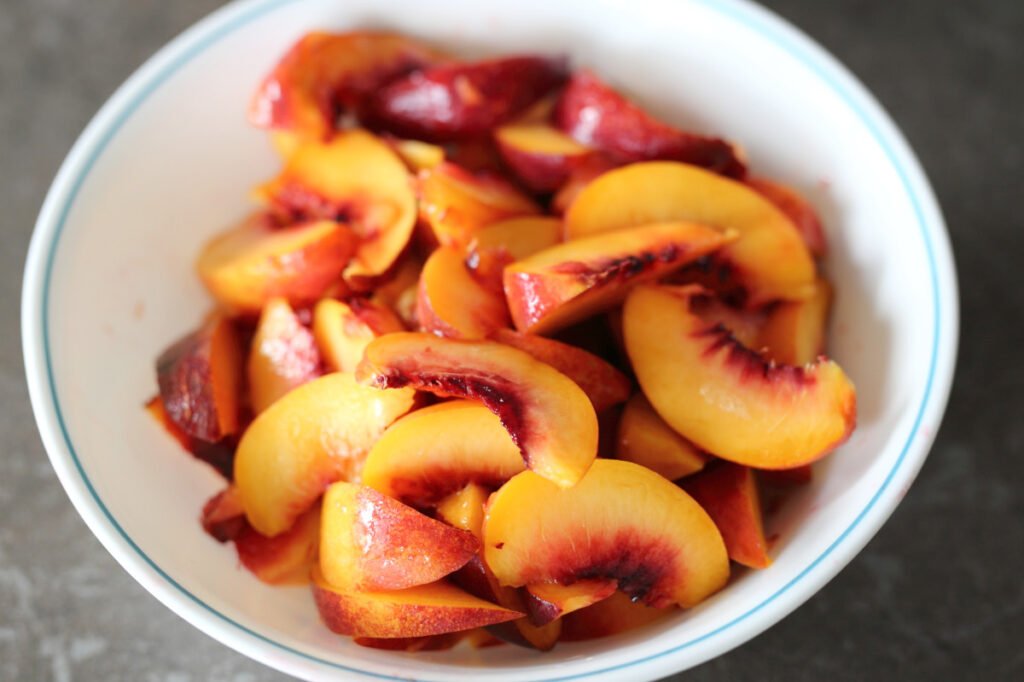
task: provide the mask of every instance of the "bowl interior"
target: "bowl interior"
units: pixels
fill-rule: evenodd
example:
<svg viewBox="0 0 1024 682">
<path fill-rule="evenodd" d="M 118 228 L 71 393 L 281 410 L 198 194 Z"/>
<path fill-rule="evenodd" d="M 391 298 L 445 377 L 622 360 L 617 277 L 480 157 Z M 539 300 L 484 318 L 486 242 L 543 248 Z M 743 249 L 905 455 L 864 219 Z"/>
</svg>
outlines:
<svg viewBox="0 0 1024 682">
<path fill-rule="evenodd" d="M 750 614 L 772 600 L 789 600 L 778 615 L 794 607 L 830 576 L 807 578 L 807 570 L 828 559 L 829 548 L 855 525 L 893 471 L 913 433 L 934 360 L 935 295 L 921 221 L 885 145 L 824 69 L 763 27 L 775 24 L 756 10 L 734 3 L 611 3 L 523 1 L 434 2 L 427 13 L 412 3 L 354 0 L 344 3 L 311 0 L 302 2 L 261 2 L 233 9 L 189 38 L 136 88 L 91 150 L 63 209 L 56 238 L 44 248 L 52 258 L 44 317 L 56 399 L 82 480 L 74 484 L 95 495 L 126 539 L 114 553 L 168 582 L 160 598 L 216 636 L 290 672 L 317 678 L 337 665 L 399 676 L 530 679 L 603 669 L 672 650 L 672 667 L 692 666 L 762 628 Z M 858 385 L 860 426 L 847 445 L 818 467 L 817 478 L 773 519 L 776 564 L 765 572 L 739 572 L 730 587 L 701 606 L 660 625 L 614 639 L 560 646 L 544 656 L 512 647 L 407 655 L 364 650 L 320 626 L 308 590 L 266 588 L 238 566 L 232 549 L 207 539 L 197 522 L 198 509 L 222 485 L 214 473 L 191 460 L 153 424 L 140 407 L 155 390 L 153 360 L 165 345 L 198 323 L 210 305 L 191 267 L 203 241 L 248 211 L 247 191 L 278 167 L 264 134 L 245 125 L 247 99 L 260 77 L 293 40 L 310 28 L 386 27 L 417 34 L 470 54 L 536 50 L 567 53 L 672 122 L 736 139 L 746 149 L 756 173 L 784 180 L 802 190 L 822 212 L 831 248 L 826 268 L 836 287 L 830 350 Z"/>
</svg>

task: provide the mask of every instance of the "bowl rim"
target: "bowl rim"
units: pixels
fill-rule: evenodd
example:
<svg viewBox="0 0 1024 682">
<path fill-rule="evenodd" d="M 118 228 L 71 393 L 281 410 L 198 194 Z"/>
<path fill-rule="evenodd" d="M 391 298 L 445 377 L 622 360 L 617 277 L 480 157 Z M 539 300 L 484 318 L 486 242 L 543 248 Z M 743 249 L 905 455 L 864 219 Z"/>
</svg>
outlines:
<svg viewBox="0 0 1024 682">
<path fill-rule="evenodd" d="M 81 188 L 98 158 L 135 110 L 174 73 L 223 37 L 270 12 L 300 0 L 236 0 L 206 16 L 168 43 L 133 73 L 105 103 L 83 131 L 62 164 L 41 208 L 30 244 L 23 277 L 21 324 L 26 376 L 35 419 L 52 466 L 78 513 L 105 547 L 130 575 L 167 607 L 206 634 L 249 657 L 290 674 L 305 676 L 313 674 L 310 664 L 375 679 L 407 679 L 348 666 L 303 652 L 259 633 L 223 614 L 178 583 L 142 551 L 104 505 L 81 463 L 64 422 L 50 356 L 48 310 L 53 263 L 66 220 Z M 780 588 L 724 625 L 651 655 L 594 669 L 585 660 L 570 666 L 583 668 L 581 672 L 543 677 L 550 682 L 607 674 L 634 666 L 655 665 L 663 673 L 681 669 L 682 662 L 671 657 L 697 644 L 706 644 L 706 661 L 739 645 L 771 626 L 815 594 L 863 548 L 901 501 L 924 462 L 936 434 L 951 390 L 959 337 L 959 307 L 955 269 L 944 220 L 926 175 L 898 128 L 866 88 L 826 50 L 788 22 L 750 0 L 686 0 L 716 12 L 759 33 L 800 61 L 852 109 L 886 154 L 912 204 L 927 255 L 934 320 L 927 383 L 910 432 L 890 472 L 850 525 L 813 561 Z"/>
</svg>

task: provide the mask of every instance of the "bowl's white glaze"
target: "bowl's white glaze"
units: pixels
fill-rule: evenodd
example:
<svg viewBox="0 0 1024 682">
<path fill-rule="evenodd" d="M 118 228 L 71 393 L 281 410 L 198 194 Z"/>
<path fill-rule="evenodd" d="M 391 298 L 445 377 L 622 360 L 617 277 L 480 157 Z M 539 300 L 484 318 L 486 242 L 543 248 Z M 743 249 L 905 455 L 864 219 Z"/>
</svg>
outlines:
<svg viewBox="0 0 1024 682">
<path fill-rule="evenodd" d="M 110 99 L 79 139 L 54 182 L 38 220 L 25 271 L 22 323 L 27 374 L 37 421 L 52 463 L 75 506 L 102 543 L 135 578 L 176 613 L 223 643 L 280 670 L 309 679 L 337 679 L 339 675 L 457 680 L 648 679 L 698 664 L 755 636 L 808 599 L 864 546 L 902 498 L 927 454 L 945 407 L 954 365 L 958 328 L 955 274 L 942 218 L 926 179 L 901 135 L 864 88 L 816 44 L 765 10 L 741 0 L 563 0 L 439 0 L 428 6 L 396 0 L 253 0 L 230 5 L 196 25 L 154 56 Z M 221 484 L 214 473 L 185 457 L 139 408 L 154 390 L 153 359 L 164 346 L 196 323 L 209 305 L 191 267 L 201 242 L 247 210 L 246 190 L 275 171 L 275 159 L 262 133 L 247 127 L 243 115 L 252 87 L 289 44 L 306 30 L 384 27 L 407 31 L 472 54 L 532 50 L 566 52 L 669 120 L 735 139 L 746 148 L 755 171 L 791 183 L 809 195 L 823 215 L 832 249 L 826 265 L 837 289 L 830 350 L 859 386 L 860 425 L 853 438 L 819 468 L 817 480 L 775 519 L 776 562 L 769 570 L 738 575 L 730 587 L 703 605 L 651 629 L 607 640 L 560 646 L 546 655 L 510 647 L 409 655 L 363 649 L 321 627 L 307 590 L 266 588 L 237 566 L 233 551 L 206 538 L 196 520 L 199 507 Z"/>
</svg>

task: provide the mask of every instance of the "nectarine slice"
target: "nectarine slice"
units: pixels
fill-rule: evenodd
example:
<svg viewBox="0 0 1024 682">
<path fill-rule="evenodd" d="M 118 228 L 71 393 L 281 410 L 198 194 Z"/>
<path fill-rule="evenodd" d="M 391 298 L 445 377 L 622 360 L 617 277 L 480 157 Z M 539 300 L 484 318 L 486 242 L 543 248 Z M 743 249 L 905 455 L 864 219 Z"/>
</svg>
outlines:
<svg viewBox="0 0 1024 682">
<path fill-rule="evenodd" d="M 616 580 L 598 579 L 596 580 L 580 580 L 569 585 L 562 585 L 555 583 L 539 583 L 527 586 L 526 609 L 531 620 L 535 625 L 542 626 L 570 613 L 591 605 L 611 596 L 616 590 Z"/>
<path fill-rule="evenodd" d="M 496 342 L 450 340 L 423 333 L 397 333 L 378 338 L 368 346 L 355 376 L 365 383 L 383 388 L 409 386 L 443 396 L 476 399 L 497 415 L 519 449 L 528 467 L 561 486 L 571 486 L 581 478 L 596 457 L 598 428 L 596 415 L 588 396 L 569 378 L 524 352 Z"/>
<path fill-rule="evenodd" d="M 635 227 L 658 221 L 687 220 L 738 232 L 739 238 L 715 256 L 729 263 L 746 289 L 751 307 L 777 299 L 801 300 L 812 295 L 815 276 L 814 261 L 792 222 L 768 200 L 744 184 L 694 166 L 670 162 L 649 162 L 634 164 L 608 172 L 591 182 L 578 196 L 565 215 L 567 238 L 574 239 L 608 231 Z"/>
<path fill-rule="evenodd" d="M 394 139 L 388 141 L 402 160 L 403 160 L 410 171 L 414 173 L 437 166 L 445 161 L 445 151 L 443 147 L 416 140 Z"/>
<path fill-rule="evenodd" d="M 727 462 L 716 462 L 701 472 L 681 482 L 682 487 L 708 512 L 722 534 L 730 559 L 746 566 L 754 568 L 766 568 L 771 564 L 763 527 L 761 503 L 753 470 L 748 467 Z"/>
<path fill-rule="evenodd" d="M 326 581 L 338 589 L 367 591 L 404 589 L 437 581 L 463 566 L 478 552 L 479 541 L 473 534 L 431 518 L 369 487 L 340 481 L 331 485 L 324 494 L 320 558 L 320 568 Z"/>
<path fill-rule="evenodd" d="M 809 201 L 789 186 L 763 178 L 747 178 L 746 183 L 776 206 L 791 220 L 803 239 L 807 247 L 813 255 L 820 258 L 826 256 L 827 244 L 821 221 L 816 210 Z"/>
<path fill-rule="evenodd" d="M 486 488 L 477 483 L 469 483 L 463 488 L 447 496 L 438 503 L 436 510 L 437 517 L 450 525 L 470 532 L 477 538 L 482 538 L 482 527 L 484 515 L 484 508 L 490 493 Z"/>
<path fill-rule="evenodd" d="M 235 459 L 235 480 L 250 524 L 263 535 L 274 536 L 290 528 L 295 519 L 314 503 L 329 484 L 339 480 L 352 480 L 357 476 L 366 454 L 388 425 L 411 408 L 414 400 L 414 390 L 382 390 L 357 384 L 350 374 L 331 373 L 298 387 L 270 406 L 255 419 L 243 435 Z"/>
<path fill-rule="evenodd" d="M 245 520 L 244 510 L 236 487 L 232 484 L 213 496 L 204 504 L 201 514 L 201 524 L 206 532 L 217 541 L 223 543 L 234 539 L 247 524 Z"/>
<path fill-rule="evenodd" d="M 366 592 L 343 590 L 328 584 L 318 569 L 313 569 L 313 595 L 321 618 L 327 627 L 335 633 L 357 637 L 391 638 L 398 637 L 419 637 L 459 631 L 520 618 L 522 614 L 479 599 L 443 581 L 401 590 Z"/>
<path fill-rule="evenodd" d="M 353 260 L 345 269 L 345 279 L 354 281 L 383 274 L 388 270 L 409 242 L 416 217 L 416 204 L 410 181 L 410 175 L 403 163 L 388 145 L 366 131 L 355 129 L 338 134 L 328 143 L 303 142 L 287 160 L 283 170 L 277 177 L 256 190 L 257 197 L 267 202 L 275 211 L 290 216 L 325 218 L 346 222 L 358 238 Z"/>
<path fill-rule="evenodd" d="M 502 277 L 505 266 L 514 261 L 523 259 L 560 242 L 562 230 L 561 219 L 543 216 L 528 216 L 503 220 L 476 231 L 466 249 L 466 264 L 478 280 L 490 289 L 503 293 Z"/>
<path fill-rule="evenodd" d="M 654 223 L 631 230 L 597 235 L 554 246 L 507 266 L 504 273 L 504 289 L 513 321 L 520 331 L 545 334 L 570 325 L 621 302 L 631 287 L 639 283 L 656 279 L 726 245 L 735 239 L 735 234 L 688 222 Z"/>
<path fill-rule="evenodd" d="M 512 172 L 522 183 L 535 192 L 553 192 L 567 181 L 573 169 L 583 163 L 594 151 L 549 125 L 541 123 L 516 123 L 500 127 L 495 131 L 495 140 L 502 157 Z"/>
<path fill-rule="evenodd" d="M 562 641 L 579 641 L 615 635 L 660 621 L 677 612 L 676 608 L 654 608 L 633 600 L 627 595 L 621 592 L 615 592 L 611 596 L 592 605 L 567 615 L 563 620 Z"/>
<path fill-rule="evenodd" d="M 690 496 L 658 474 L 632 462 L 598 459 L 574 487 L 561 489 L 530 471 L 517 475 L 490 497 L 484 523 L 484 559 L 502 585 L 517 586 L 547 582 L 570 584 L 581 579 L 614 579 L 622 591 L 653 606 L 676 604 L 690 608 L 725 585 L 730 570 L 722 537 L 709 516 Z"/>
<path fill-rule="evenodd" d="M 333 371 L 353 372 L 361 359 L 365 348 L 373 339 L 384 334 L 404 330 L 403 324 L 389 308 L 366 299 L 353 298 L 346 302 L 330 299 L 323 299 L 317 303 L 313 313 L 313 333 L 326 365 Z"/>
<path fill-rule="evenodd" d="M 627 401 L 633 385 L 628 377 L 602 358 L 579 347 L 559 341 L 531 334 L 526 334 L 508 329 L 499 329 L 492 334 L 492 339 L 526 352 L 536 359 L 550 365 L 574 381 L 589 397 L 596 412 L 600 413 L 612 406 Z"/>
<path fill-rule="evenodd" d="M 263 582 L 276 585 L 291 584 L 308 584 L 311 571 L 316 562 L 320 536 L 321 513 L 317 505 L 300 516 L 288 530 L 274 537 L 263 536 L 246 523 L 235 538 L 235 545 L 240 563 Z"/>
<path fill-rule="evenodd" d="M 754 467 L 771 469 L 796 467 L 821 458 L 844 441 L 852 431 L 856 416 L 855 388 L 837 364 L 825 359 L 804 367 L 774 364 L 740 344 L 722 326 L 706 324 L 691 310 L 690 301 L 704 292 L 698 287 L 667 287 L 643 286 L 635 289 L 625 301 L 623 323 L 627 351 L 642 390 L 657 412 L 671 427 L 701 448 L 724 459 Z"/>
<path fill-rule="evenodd" d="M 670 480 L 675 480 L 695 473 L 703 468 L 709 458 L 695 446 L 676 432 L 656 413 L 642 393 L 638 393 L 630 399 L 622 413 L 618 427 L 616 454 L 617 458 L 642 465 Z"/>
<path fill-rule="evenodd" d="M 208 442 L 215 442 L 239 430 L 239 399 L 242 370 L 242 352 L 238 336 L 230 319 L 221 315 L 215 315 L 198 330 L 184 337 L 165 350 L 157 359 L 156 371 L 161 399 L 167 418 L 188 436 Z"/>
<path fill-rule="evenodd" d="M 495 489 L 514 475 L 526 469 L 520 451 L 496 415 L 479 403 L 467 399 L 441 403 L 414 411 L 392 424 L 374 445 L 366 459 L 362 472 L 362 482 L 386 495 L 418 508 L 428 507 L 472 482 Z"/>
<path fill-rule="evenodd" d="M 813 296 L 805 301 L 781 302 L 770 310 L 754 344 L 755 348 L 762 348 L 768 357 L 782 364 L 801 365 L 813 362 L 824 352 L 827 320 L 832 295 L 831 288 L 826 280 L 818 278 Z"/>
<path fill-rule="evenodd" d="M 190 436 L 171 420 L 164 407 L 161 397 L 157 395 L 146 403 L 145 408 L 157 423 L 187 451 L 200 460 L 208 464 L 226 479 L 230 480 L 232 476 L 234 455 L 237 444 L 236 435 L 231 435 L 212 443 Z"/>
<path fill-rule="evenodd" d="M 282 298 L 273 298 L 265 305 L 253 339 L 248 362 L 249 392 L 253 411 L 258 414 L 271 404 L 294 388 L 320 375 L 320 356 L 313 335 L 300 321 L 286 300 Z"/>
<path fill-rule="evenodd" d="M 281 227 L 266 214 L 258 213 L 251 216 L 239 226 L 217 236 L 205 246 L 198 259 L 196 267 L 201 280 L 217 301 L 231 312 L 258 313 L 267 301 L 275 297 L 282 297 L 295 305 L 311 303 L 320 297 L 341 275 L 353 252 L 356 239 L 349 228 L 331 220 L 318 220 Z"/>
<path fill-rule="evenodd" d="M 417 319 L 422 329 L 445 337 L 467 339 L 483 339 L 495 330 L 509 325 L 510 321 L 505 299 L 501 292 L 487 288 L 474 277 L 467 268 L 461 251 L 452 246 L 442 246 L 434 251 L 425 263 L 419 283 L 417 302 Z"/>
</svg>

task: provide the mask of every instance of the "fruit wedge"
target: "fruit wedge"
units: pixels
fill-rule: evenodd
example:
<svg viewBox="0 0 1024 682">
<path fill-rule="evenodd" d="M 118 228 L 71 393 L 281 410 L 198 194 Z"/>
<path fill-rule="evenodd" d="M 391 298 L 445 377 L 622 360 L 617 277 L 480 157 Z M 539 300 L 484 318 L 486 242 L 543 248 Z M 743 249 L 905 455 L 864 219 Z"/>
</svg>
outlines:
<svg viewBox="0 0 1024 682">
<path fill-rule="evenodd" d="M 846 440 L 856 421 L 856 399 L 854 387 L 838 365 L 826 358 L 806 367 L 772 364 L 755 352 L 741 345 L 721 325 L 708 325 L 692 312 L 690 300 L 705 293 L 698 287 L 669 287 L 643 286 L 634 290 L 626 301 L 623 314 L 623 327 L 627 351 L 642 390 L 660 416 L 675 430 L 704 450 L 739 464 L 768 469 L 791 468 L 815 461 Z"/>
<path fill-rule="evenodd" d="M 598 429 L 596 414 L 587 395 L 566 376 L 522 351 L 492 341 L 461 341 L 445 339 L 422 333 L 399 333 L 381 337 L 370 344 L 355 376 L 364 383 L 383 388 L 408 386 L 446 397 L 472 398 L 479 401 L 497 415 L 519 449 L 528 467 L 561 486 L 572 486 L 583 476 L 596 456 Z"/>
<path fill-rule="evenodd" d="M 195 457 L 209 465 L 227 480 L 232 478 L 234 455 L 238 440 L 234 434 L 212 443 L 188 435 L 175 423 L 171 420 L 164 407 L 161 397 L 157 395 L 146 403 L 145 408 L 150 415 L 165 432 L 176 440 L 187 451 Z"/>
<path fill-rule="evenodd" d="M 561 221 L 557 218 L 538 216 L 529 216 L 500 221 L 476 231 L 466 249 L 466 264 L 480 282 L 493 290 L 503 293 L 502 277 L 505 266 L 517 260 L 521 260 L 560 242 L 562 230 Z"/>
<path fill-rule="evenodd" d="M 569 585 L 562 585 L 555 583 L 540 583 L 527 586 L 526 609 L 531 620 L 535 625 L 542 626 L 568 614 L 591 605 L 611 596 L 616 590 L 616 580 L 598 579 L 596 580 L 580 580 Z"/>
<path fill-rule="evenodd" d="M 682 487 L 705 509 L 722 533 L 730 559 L 746 566 L 759 569 L 768 567 L 772 562 L 767 552 L 768 544 L 764 534 L 761 503 L 754 472 L 748 467 L 727 462 L 717 462 L 700 473 L 681 482 Z"/>
<path fill-rule="evenodd" d="M 274 537 L 265 537 L 245 523 L 234 539 L 239 562 L 265 583 L 277 585 L 292 584 L 308 584 L 311 570 L 316 563 L 320 534 L 321 516 L 319 506 L 315 506 L 300 516 L 287 531 Z"/>
<path fill-rule="evenodd" d="M 249 391 L 253 411 L 257 414 L 294 388 L 316 378 L 320 373 L 320 356 L 313 335 L 300 321 L 286 300 L 282 298 L 273 298 L 264 306 L 250 350 L 248 363 Z"/>
<path fill-rule="evenodd" d="M 770 201 L 786 215 L 794 224 L 812 255 L 819 258 L 825 257 L 827 250 L 827 243 L 821 221 L 816 210 L 805 197 L 789 186 L 763 178 L 748 178 L 745 183 Z"/>
<path fill-rule="evenodd" d="M 482 538 L 482 527 L 484 516 L 484 508 L 490 493 L 488 489 L 477 483 L 469 483 L 464 488 L 448 495 L 437 504 L 436 513 L 437 517 L 450 525 L 470 532 L 477 538 Z"/>
<path fill-rule="evenodd" d="M 518 586 L 549 582 L 569 584 L 581 579 L 616 580 L 620 590 L 652 606 L 693 606 L 725 585 L 730 570 L 722 537 L 707 513 L 687 494 L 660 475 L 632 462 L 598 459 L 575 487 L 561 489 L 530 471 L 517 475 L 490 497 L 484 524 L 484 559 L 502 585 Z"/>
<path fill-rule="evenodd" d="M 709 458 L 695 446 L 672 429 L 654 410 L 642 393 L 637 393 L 627 403 L 619 421 L 615 454 L 617 458 L 639 464 L 673 481 L 695 473 L 703 469 Z"/>
<path fill-rule="evenodd" d="M 313 313 L 313 332 L 318 347 L 328 368 L 334 371 L 353 372 L 361 359 L 365 348 L 373 339 L 384 334 L 404 330 L 403 324 L 389 308 L 367 299 L 353 298 L 345 302 L 332 299 L 323 299 L 317 303 Z"/>
<path fill-rule="evenodd" d="M 825 279 L 819 277 L 813 294 L 808 300 L 792 302 L 781 302 L 770 310 L 753 346 L 762 349 L 767 356 L 779 363 L 795 365 L 804 365 L 814 361 L 825 351 L 826 326 L 832 294 L 831 287 Z"/>
<path fill-rule="evenodd" d="M 509 313 L 502 293 L 486 287 L 472 275 L 465 265 L 461 250 L 450 246 L 442 246 L 435 250 L 426 261 L 419 283 L 417 302 L 417 318 L 421 329 L 441 336 L 460 339 L 484 339 L 494 331 L 510 324 Z"/>
<path fill-rule="evenodd" d="M 590 606 L 567 615 L 563 620 L 562 641 L 579 641 L 615 635 L 660 621 L 679 612 L 674 608 L 654 608 L 639 602 L 635 602 L 627 595 L 621 592 L 616 592 L 609 597 Z"/>
<path fill-rule="evenodd" d="M 516 123 L 499 127 L 495 133 L 495 141 L 504 161 L 515 176 L 527 187 L 535 192 L 546 193 L 555 191 L 568 180 L 573 170 L 595 154 L 593 150 L 577 142 L 568 135 L 545 123 Z"/>
</svg>

